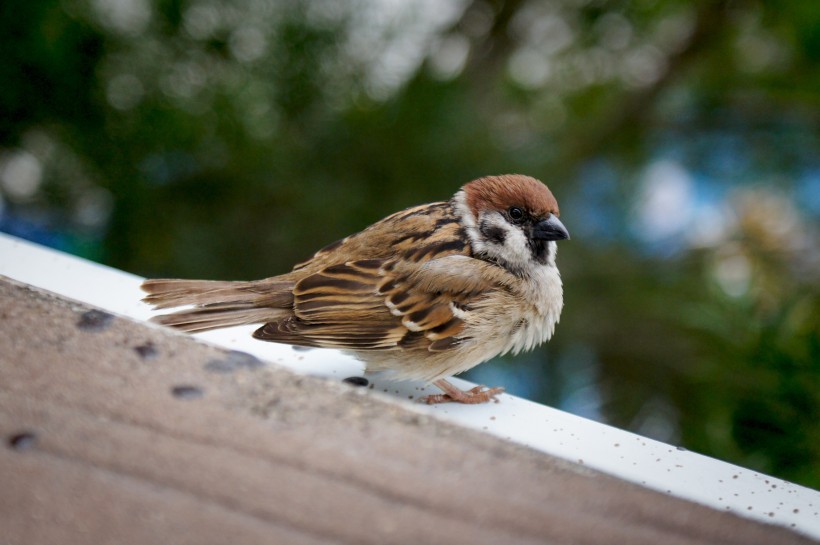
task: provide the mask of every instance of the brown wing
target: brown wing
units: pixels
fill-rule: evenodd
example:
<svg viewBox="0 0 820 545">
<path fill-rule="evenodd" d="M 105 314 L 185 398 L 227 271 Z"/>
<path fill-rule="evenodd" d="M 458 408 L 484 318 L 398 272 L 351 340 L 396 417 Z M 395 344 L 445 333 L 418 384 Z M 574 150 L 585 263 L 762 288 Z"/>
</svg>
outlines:
<svg viewBox="0 0 820 545">
<path fill-rule="evenodd" d="M 465 256 L 449 253 L 439 258 L 436 249 L 423 247 L 412 250 L 413 254 L 431 258 L 419 267 L 404 254 L 404 259 L 376 259 L 355 261 L 328 267 L 299 281 L 294 289 L 294 316 L 264 325 L 253 334 L 256 338 L 299 345 L 357 350 L 381 350 L 397 348 L 437 351 L 452 349 L 465 340 L 463 335 L 464 321 L 458 316 L 468 308 L 466 302 L 490 286 L 481 277 L 468 271 L 458 272 L 451 267 L 481 262 Z M 451 281 L 431 282 L 426 279 L 435 268 L 451 271 Z"/>
<path fill-rule="evenodd" d="M 463 341 L 463 313 L 468 301 L 491 285 L 476 272 L 487 263 L 470 257 L 471 250 L 450 202 L 439 202 L 407 209 L 375 223 L 364 231 L 341 240 L 317 252 L 312 259 L 295 267 L 286 277 L 295 279 L 293 315 L 269 323 L 257 330 L 254 336 L 260 339 L 299 345 L 357 350 L 422 349 L 435 351 L 451 349 Z M 338 263 L 340 256 L 345 256 L 346 262 Z"/>
<path fill-rule="evenodd" d="M 393 214 L 373 224 L 361 232 L 346 237 L 326 246 L 318 251 L 308 260 L 293 266 L 294 273 L 314 273 L 340 262 L 339 255 L 345 255 L 345 261 L 376 259 L 391 259 L 406 252 L 419 249 L 424 241 L 434 239 L 450 243 L 453 251 L 459 253 L 470 252 L 464 242 L 451 202 L 438 202 L 413 207 Z M 403 233 L 398 238 L 395 233 Z"/>
</svg>

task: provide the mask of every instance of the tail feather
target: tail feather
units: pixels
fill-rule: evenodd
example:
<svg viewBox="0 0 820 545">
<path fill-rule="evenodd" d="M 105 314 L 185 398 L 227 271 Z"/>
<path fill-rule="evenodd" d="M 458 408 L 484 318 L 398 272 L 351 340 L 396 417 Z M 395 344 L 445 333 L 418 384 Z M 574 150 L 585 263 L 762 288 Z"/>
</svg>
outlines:
<svg viewBox="0 0 820 545">
<path fill-rule="evenodd" d="M 143 301 L 152 305 L 156 309 L 168 309 L 182 306 L 193 307 L 154 317 L 152 321 L 190 332 L 196 332 L 247 324 L 264 323 L 282 318 L 290 313 L 293 305 L 292 282 L 271 279 L 252 282 L 242 282 L 172 279 L 151 279 L 145 281 L 141 287 L 147 294 Z"/>
</svg>

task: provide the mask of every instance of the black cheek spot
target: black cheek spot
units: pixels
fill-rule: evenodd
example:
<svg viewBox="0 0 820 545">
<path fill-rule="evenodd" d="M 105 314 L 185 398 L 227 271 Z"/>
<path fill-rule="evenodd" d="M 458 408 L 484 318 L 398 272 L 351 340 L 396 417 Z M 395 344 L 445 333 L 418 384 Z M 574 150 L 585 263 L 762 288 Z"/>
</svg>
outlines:
<svg viewBox="0 0 820 545">
<path fill-rule="evenodd" d="M 497 245 L 504 245 L 506 238 L 506 232 L 500 227 L 491 225 L 485 222 L 480 225 L 480 231 L 486 240 Z"/>
</svg>

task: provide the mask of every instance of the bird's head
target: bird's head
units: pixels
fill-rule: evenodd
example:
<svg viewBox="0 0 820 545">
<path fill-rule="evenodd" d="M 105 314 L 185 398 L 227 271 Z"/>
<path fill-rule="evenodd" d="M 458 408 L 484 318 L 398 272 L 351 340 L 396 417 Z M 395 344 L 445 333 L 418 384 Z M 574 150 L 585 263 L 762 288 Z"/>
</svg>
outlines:
<svg viewBox="0 0 820 545">
<path fill-rule="evenodd" d="M 519 175 L 503 175 L 480 178 L 465 185 L 455 196 L 456 208 L 477 257 L 496 262 L 520 277 L 530 274 L 538 267 L 555 266 L 556 240 L 570 239 L 568 231 L 558 218 L 559 210 L 555 197 L 543 183 L 531 177 Z"/>
</svg>

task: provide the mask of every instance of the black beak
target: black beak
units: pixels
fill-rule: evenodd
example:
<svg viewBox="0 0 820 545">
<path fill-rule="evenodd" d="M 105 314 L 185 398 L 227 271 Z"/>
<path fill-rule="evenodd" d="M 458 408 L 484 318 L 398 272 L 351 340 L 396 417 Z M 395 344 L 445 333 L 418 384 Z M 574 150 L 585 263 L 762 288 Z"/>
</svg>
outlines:
<svg viewBox="0 0 820 545">
<path fill-rule="evenodd" d="M 565 240 L 570 238 L 570 236 L 567 229 L 557 217 L 551 214 L 547 219 L 541 221 L 534 225 L 532 233 L 532 238 L 538 240 L 554 241 L 555 240 Z"/>
</svg>

